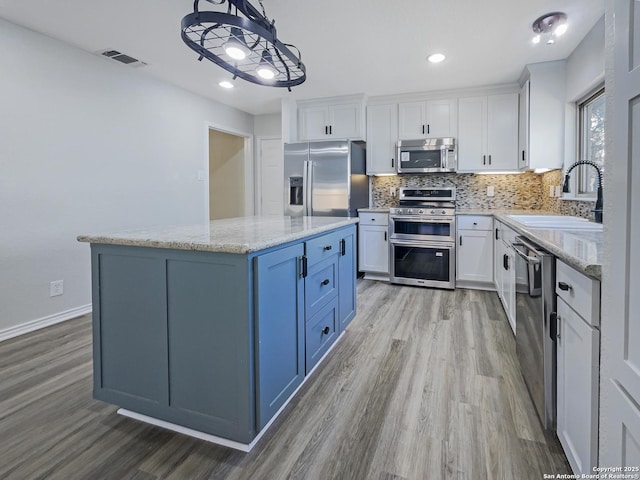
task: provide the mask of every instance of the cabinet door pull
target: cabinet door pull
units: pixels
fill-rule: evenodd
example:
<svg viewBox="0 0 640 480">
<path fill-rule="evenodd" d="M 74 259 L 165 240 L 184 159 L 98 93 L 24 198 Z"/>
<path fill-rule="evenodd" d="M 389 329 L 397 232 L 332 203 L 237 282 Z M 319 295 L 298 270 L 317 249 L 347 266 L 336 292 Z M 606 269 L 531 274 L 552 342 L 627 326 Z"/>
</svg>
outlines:
<svg viewBox="0 0 640 480">
<path fill-rule="evenodd" d="M 483 165 L 486 165 L 486 155 L 483 155 Z"/>
<path fill-rule="evenodd" d="M 430 134 L 430 126 L 431 125 L 427 124 L 427 134 Z"/>
<path fill-rule="evenodd" d="M 425 125 L 422 125 L 422 134 L 425 134 Z"/>
<path fill-rule="evenodd" d="M 558 287 L 563 291 L 568 291 L 572 289 L 572 286 L 568 284 L 565 282 L 558 282 Z"/>
<path fill-rule="evenodd" d="M 328 126 L 325 126 L 325 135 L 329 134 L 328 133 Z"/>
<path fill-rule="evenodd" d="M 462 246 L 462 235 L 460 235 L 459 240 L 459 245 Z"/>
<path fill-rule="evenodd" d="M 322 330 L 322 334 L 327 335 L 330 333 L 330 328 L 329 326 L 325 326 Z"/>
<path fill-rule="evenodd" d="M 558 322 L 559 316 L 558 318 L 557 312 L 551 312 L 550 315 L 549 331 L 549 335 L 551 340 L 555 341 L 558 335 Z"/>
<path fill-rule="evenodd" d="M 303 255 L 304 256 L 299 257 L 300 261 L 300 277 L 302 278 L 306 278 L 307 274 L 307 257 Z"/>
<path fill-rule="evenodd" d="M 557 342 L 559 345 L 561 338 L 561 318 L 558 314 L 556 317 L 556 323 L 557 327 L 555 328 L 557 329 L 556 336 Z"/>
<path fill-rule="evenodd" d="M 499 235 L 498 231 L 499 232 L 498 228 L 495 228 L 495 240 L 499 240 Z"/>
<path fill-rule="evenodd" d="M 323 247 L 323 251 L 328 251 L 332 250 L 332 245 L 328 245 Z"/>
<path fill-rule="evenodd" d="M 386 243 L 387 239 L 387 231 L 385 231 L 384 234 L 384 240 Z"/>
<path fill-rule="evenodd" d="M 341 256 L 345 256 L 346 254 L 346 239 L 341 239 L 340 243 L 341 249 Z"/>
<path fill-rule="evenodd" d="M 393 157 L 391 160 L 391 164 L 392 168 L 395 168 L 395 161 Z"/>
<path fill-rule="evenodd" d="M 492 162 L 491 160 L 492 156 L 490 155 L 488 155 L 489 164 L 490 166 Z"/>
<path fill-rule="evenodd" d="M 330 282 L 330 280 L 328 279 L 326 279 L 321 282 L 321 286 L 325 286 L 329 284 Z"/>
<path fill-rule="evenodd" d="M 508 271 L 509 269 L 509 258 L 507 254 L 503 254 L 503 268 Z"/>
<path fill-rule="evenodd" d="M 522 160 L 524 163 L 525 159 L 525 150 L 522 150 Z"/>
<path fill-rule="evenodd" d="M 329 128 L 329 134 L 332 135 L 332 125 L 330 125 Z"/>
</svg>

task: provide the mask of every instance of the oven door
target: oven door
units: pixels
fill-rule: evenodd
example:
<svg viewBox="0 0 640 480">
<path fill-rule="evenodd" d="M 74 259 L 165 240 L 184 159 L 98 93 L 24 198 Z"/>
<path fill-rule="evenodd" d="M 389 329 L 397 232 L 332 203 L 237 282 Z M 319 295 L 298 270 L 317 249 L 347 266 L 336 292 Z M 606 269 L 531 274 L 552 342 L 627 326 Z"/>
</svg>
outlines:
<svg viewBox="0 0 640 480">
<path fill-rule="evenodd" d="M 428 286 L 455 289 L 455 242 L 414 242 L 391 239 L 390 244 L 390 252 L 391 256 L 390 267 L 390 278 L 392 283 L 423 286 Z"/>
<path fill-rule="evenodd" d="M 430 148 L 408 149 L 400 147 L 398 153 L 399 162 L 398 163 L 398 173 L 420 173 L 437 172 L 441 171 L 446 167 L 447 157 L 447 146 L 438 146 Z"/>
<path fill-rule="evenodd" d="M 390 235 L 390 239 L 405 240 L 455 242 L 455 218 L 431 217 L 428 218 L 416 216 L 398 216 L 394 215 L 389 217 Z"/>
</svg>

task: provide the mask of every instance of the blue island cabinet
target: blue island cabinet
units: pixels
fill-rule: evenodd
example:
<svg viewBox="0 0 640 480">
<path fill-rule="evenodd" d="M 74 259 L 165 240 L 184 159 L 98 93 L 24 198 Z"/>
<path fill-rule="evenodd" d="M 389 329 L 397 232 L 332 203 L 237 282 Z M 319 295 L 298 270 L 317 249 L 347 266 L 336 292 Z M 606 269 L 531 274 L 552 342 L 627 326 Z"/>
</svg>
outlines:
<svg viewBox="0 0 640 480">
<path fill-rule="evenodd" d="M 94 365 L 94 397 L 143 415 L 242 444 L 249 445 L 284 405 L 355 314 L 355 225 L 350 225 L 334 231 L 248 254 L 238 254 L 92 243 L 92 262 Z"/>
</svg>

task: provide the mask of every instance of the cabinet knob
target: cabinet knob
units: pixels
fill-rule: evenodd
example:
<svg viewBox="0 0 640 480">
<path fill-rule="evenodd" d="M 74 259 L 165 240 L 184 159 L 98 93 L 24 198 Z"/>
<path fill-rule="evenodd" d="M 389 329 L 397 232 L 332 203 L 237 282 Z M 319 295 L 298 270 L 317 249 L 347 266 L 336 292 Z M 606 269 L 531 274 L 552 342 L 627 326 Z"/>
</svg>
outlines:
<svg viewBox="0 0 640 480">
<path fill-rule="evenodd" d="M 477 222 L 473 222 L 473 225 L 477 226 Z"/>
<path fill-rule="evenodd" d="M 333 250 L 332 249 L 332 245 L 326 245 L 328 246 L 324 246 L 323 249 L 325 251 Z"/>
<path fill-rule="evenodd" d="M 559 286 L 560 290 L 567 291 L 572 289 L 571 285 L 570 285 L 565 282 L 558 282 L 558 288 Z"/>
<path fill-rule="evenodd" d="M 329 284 L 330 283 L 329 279 L 326 279 L 321 282 L 321 286 L 325 286 Z"/>
<path fill-rule="evenodd" d="M 322 331 L 322 334 L 326 335 L 330 333 L 330 328 L 329 326 L 325 326 Z"/>
</svg>

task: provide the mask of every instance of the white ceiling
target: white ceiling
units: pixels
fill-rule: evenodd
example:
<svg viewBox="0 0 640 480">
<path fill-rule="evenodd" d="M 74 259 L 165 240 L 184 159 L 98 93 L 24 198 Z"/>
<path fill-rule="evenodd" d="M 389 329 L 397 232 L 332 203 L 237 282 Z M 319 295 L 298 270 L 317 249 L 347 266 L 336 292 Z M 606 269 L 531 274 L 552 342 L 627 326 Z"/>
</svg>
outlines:
<svg viewBox="0 0 640 480">
<path fill-rule="evenodd" d="M 27 0 L 0 0 L 0 17 L 93 52 L 108 48 L 114 48 L 148 63 L 140 72 L 160 78 L 191 91 L 253 114 L 274 113 L 280 110 L 280 99 L 290 96 L 299 99 L 362 93 L 371 96 L 471 87 L 516 82 L 525 64 L 566 58 L 604 13 L 604 0 L 295 0 L 263 0 L 268 18 L 275 19 L 279 39 L 285 43 L 293 43 L 301 50 L 307 70 L 307 81 L 289 92 L 285 89 L 254 85 L 238 79 L 233 90 L 224 90 L 217 85 L 220 80 L 231 78 L 228 73 L 207 60 L 197 62 L 197 56 L 180 39 L 180 20 L 193 10 L 193 0 Z M 568 16 L 569 31 L 552 46 L 531 44 L 531 24 L 538 16 L 553 11 L 564 11 Z M 424 58 L 434 52 L 446 53 L 446 61 L 438 65 L 429 64 Z M 200 1 L 200 10 L 219 9 L 204 1 Z M 258 0 L 251 0 L 254 6 L 259 7 Z"/>
</svg>

